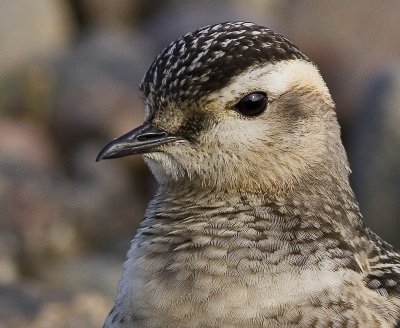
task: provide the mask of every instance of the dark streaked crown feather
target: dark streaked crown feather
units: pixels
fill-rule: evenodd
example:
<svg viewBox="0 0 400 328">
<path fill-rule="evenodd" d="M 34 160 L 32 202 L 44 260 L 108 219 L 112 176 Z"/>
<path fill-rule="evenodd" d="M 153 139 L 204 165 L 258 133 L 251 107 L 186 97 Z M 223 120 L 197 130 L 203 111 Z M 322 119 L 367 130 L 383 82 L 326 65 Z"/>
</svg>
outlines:
<svg viewBox="0 0 400 328">
<path fill-rule="evenodd" d="M 240 22 L 228 22 L 204 27 L 194 32 L 186 34 L 168 46 L 156 57 L 145 76 L 140 87 L 141 92 L 146 98 L 151 106 L 162 107 L 169 102 L 180 103 L 194 98 L 198 98 L 223 87 L 235 76 L 253 66 L 290 59 L 309 59 L 294 45 L 289 40 L 267 28 L 252 23 Z"/>
</svg>

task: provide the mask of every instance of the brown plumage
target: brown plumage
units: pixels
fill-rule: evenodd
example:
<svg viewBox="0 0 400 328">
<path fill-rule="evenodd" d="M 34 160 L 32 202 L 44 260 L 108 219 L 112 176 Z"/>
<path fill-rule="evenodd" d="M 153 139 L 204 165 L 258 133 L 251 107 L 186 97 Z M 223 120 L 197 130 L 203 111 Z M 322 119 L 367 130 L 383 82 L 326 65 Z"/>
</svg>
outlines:
<svg viewBox="0 0 400 328">
<path fill-rule="evenodd" d="M 301 51 L 283 37 L 265 28 L 249 23 L 235 22 L 213 25 L 184 36 L 167 47 L 156 59 L 143 80 L 141 87 L 146 106 L 146 122 L 142 126 L 111 142 L 100 153 L 98 159 L 117 157 L 141 153 L 160 184 L 158 192 L 149 205 L 140 229 L 133 241 L 120 283 L 117 300 L 105 323 L 105 328 L 118 327 L 249 327 L 396 327 L 400 319 L 400 255 L 365 227 L 348 180 L 349 168 L 330 94 L 317 69 Z"/>
</svg>

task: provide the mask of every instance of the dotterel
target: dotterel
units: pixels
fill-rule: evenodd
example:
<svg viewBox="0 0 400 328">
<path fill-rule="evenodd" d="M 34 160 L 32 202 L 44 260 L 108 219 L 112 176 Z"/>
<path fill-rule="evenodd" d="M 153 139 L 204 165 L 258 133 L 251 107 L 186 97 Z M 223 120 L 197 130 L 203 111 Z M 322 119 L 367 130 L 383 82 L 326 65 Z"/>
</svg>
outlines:
<svg viewBox="0 0 400 328">
<path fill-rule="evenodd" d="M 400 327 L 400 255 L 365 226 L 348 179 L 350 171 L 345 151 L 342 145 L 333 100 L 317 68 L 300 50 L 284 37 L 264 27 L 244 22 L 229 22 L 206 27 L 185 35 L 165 48 L 156 58 L 142 81 L 140 89 L 145 101 L 146 119 L 142 126 L 109 143 L 99 154 L 98 160 L 141 153 L 159 183 L 159 189 L 148 207 L 145 216 L 129 251 L 115 304 L 105 323 L 106 328 L 139 327 L 143 328 L 268 327 Z"/>
</svg>

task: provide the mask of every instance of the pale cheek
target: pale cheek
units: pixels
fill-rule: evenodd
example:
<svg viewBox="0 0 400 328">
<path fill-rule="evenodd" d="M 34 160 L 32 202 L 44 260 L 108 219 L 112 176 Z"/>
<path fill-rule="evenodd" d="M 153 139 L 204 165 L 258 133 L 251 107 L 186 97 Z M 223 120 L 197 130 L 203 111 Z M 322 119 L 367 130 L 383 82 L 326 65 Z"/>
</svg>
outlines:
<svg viewBox="0 0 400 328">
<path fill-rule="evenodd" d="M 206 142 L 215 143 L 217 142 L 219 147 L 223 150 L 229 152 L 236 152 L 239 148 L 242 152 L 246 149 L 251 149 L 258 144 L 262 147 L 261 141 L 264 141 L 269 138 L 268 134 L 269 130 L 267 120 L 261 119 L 231 119 L 218 124 L 212 137 L 215 140 L 206 140 Z"/>
</svg>

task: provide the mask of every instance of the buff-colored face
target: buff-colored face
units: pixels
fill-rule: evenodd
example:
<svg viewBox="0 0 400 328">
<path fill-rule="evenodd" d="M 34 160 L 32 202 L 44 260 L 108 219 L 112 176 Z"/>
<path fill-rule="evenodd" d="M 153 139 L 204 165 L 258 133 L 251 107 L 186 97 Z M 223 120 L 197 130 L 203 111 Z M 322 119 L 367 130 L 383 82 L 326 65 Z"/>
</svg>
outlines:
<svg viewBox="0 0 400 328">
<path fill-rule="evenodd" d="M 177 137 L 176 141 L 159 146 L 155 150 L 144 154 L 145 161 L 161 184 L 181 180 L 193 180 L 207 187 L 221 188 L 226 190 L 240 188 L 250 191 L 272 188 L 287 188 L 300 179 L 303 175 L 311 173 L 321 160 L 328 156 L 329 143 L 340 140 L 338 127 L 333 109 L 334 107 L 328 90 L 317 69 L 312 63 L 301 60 L 289 60 L 249 69 L 233 79 L 227 86 L 208 95 L 193 103 L 175 104 L 157 111 L 152 108 L 147 108 L 147 116 L 157 128 Z M 266 95 L 267 100 L 266 109 L 255 115 L 249 116 L 239 112 L 237 105 L 243 97 L 253 93 L 262 93 Z"/>
<path fill-rule="evenodd" d="M 262 192 L 289 189 L 306 177 L 317 173 L 321 176 L 332 170 L 346 170 L 347 162 L 340 140 L 340 133 L 329 92 L 317 69 L 299 49 L 284 37 L 264 27 L 249 22 L 229 22 L 205 27 L 183 36 L 169 45 L 156 57 L 145 76 L 140 87 L 146 106 L 146 120 L 144 124 L 107 144 L 96 159 L 112 158 L 141 153 L 161 185 L 191 183 L 200 186 L 228 191 Z"/>
</svg>

